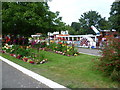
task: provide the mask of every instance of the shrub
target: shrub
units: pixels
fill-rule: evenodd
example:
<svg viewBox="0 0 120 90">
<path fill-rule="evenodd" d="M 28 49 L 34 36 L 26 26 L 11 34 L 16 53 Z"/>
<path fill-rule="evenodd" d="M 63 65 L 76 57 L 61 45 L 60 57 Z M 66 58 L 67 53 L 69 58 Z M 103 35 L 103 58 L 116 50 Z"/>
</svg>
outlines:
<svg viewBox="0 0 120 90">
<path fill-rule="evenodd" d="M 39 47 L 43 48 L 47 46 L 47 43 L 45 42 L 41 42 L 41 46 Z"/>
<path fill-rule="evenodd" d="M 51 44 L 47 47 L 50 48 L 52 50 L 56 49 L 57 44 L 55 43 L 49 43 Z"/>
<path fill-rule="evenodd" d="M 105 44 L 103 49 L 102 50 L 102 57 L 100 59 L 99 65 L 98 66 L 99 70 L 103 71 L 105 74 L 106 75 L 110 77 L 111 79 L 115 80 L 120 81 L 120 39 L 119 38 L 115 38 L 109 37 L 106 43 Z"/>
<path fill-rule="evenodd" d="M 29 50 L 22 46 L 16 45 L 12 48 L 14 49 L 13 53 L 19 55 L 17 54 L 24 56 L 29 56 L 30 54 Z"/>
</svg>

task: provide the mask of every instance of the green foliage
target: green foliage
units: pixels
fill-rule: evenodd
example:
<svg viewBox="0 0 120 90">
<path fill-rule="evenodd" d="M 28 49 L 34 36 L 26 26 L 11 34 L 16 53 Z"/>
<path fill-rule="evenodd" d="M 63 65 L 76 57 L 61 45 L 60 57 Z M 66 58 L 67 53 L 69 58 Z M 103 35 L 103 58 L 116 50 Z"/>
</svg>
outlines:
<svg viewBox="0 0 120 90">
<path fill-rule="evenodd" d="M 80 27 L 80 23 L 74 22 L 72 22 L 71 26 L 75 31 L 79 31 Z"/>
<path fill-rule="evenodd" d="M 57 44 L 55 43 L 49 43 L 51 44 L 47 47 L 50 48 L 52 50 L 56 49 Z"/>
<path fill-rule="evenodd" d="M 119 33 L 120 31 L 120 1 L 118 2 L 113 2 L 110 13 L 110 17 L 109 20 L 111 23 L 111 28 L 114 29 L 116 29 Z"/>
<path fill-rule="evenodd" d="M 99 70 L 103 71 L 106 75 L 114 80 L 119 81 L 120 81 L 120 39 L 116 38 L 114 38 L 110 37 L 109 39 L 108 37 L 108 43 L 105 43 L 104 48 L 102 50 L 102 57 L 100 58 L 99 65 L 98 66 Z"/>
<path fill-rule="evenodd" d="M 20 54 L 18 55 L 26 56 L 30 56 L 31 55 L 30 50 L 23 47 L 24 46 L 15 45 L 11 48 L 14 49 L 13 53 L 17 55 Z"/>
<path fill-rule="evenodd" d="M 65 24 L 61 21 L 62 19 L 63 18 L 59 17 L 58 18 L 59 12 L 57 12 L 55 13 L 50 11 L 49 8 L 48 4 L 45 2 L 16 2 L 18 3 L 14 2 L 3 2 L 2 5 L 2 22 L 3 30 L 3 34 L 9 34 L 7 33 L 15 34 L 19 34 L 23 35 L 28 36 L 32 34 L 34 34 L 39 32 L 40 33 L 45 33 L 45 34 L 50 31 L 51 32 L 58 30 L 64 29 L 63 28 Z"/>
<path fill-rule="evenodd" d="M 43 48 L 47 46 L 47 42 L 41 42 L 41 48 Z"/>
<path fill-rule="evenodd" d="M 69 34 L 74 35 L 75 33 L 75 31 L 71 26 L 67 25 L 65 26 L 65 30 L 68 30 Z"/>
<path fill-rule="evenodd" d="M 102 18 L 100 14 L 98 12 L 94 11 L 88 11 L 90 12 L 86 12 L 82 14 L 79 20 L 79 24 L 80 26 L 79 30 L 80 34 L 95 34 L 95 32 L 90 28 L 92 24 L 93 25 L 97 28 L 100 29 L 108 29 L 109 28 L 108 26 L 109 24 L 107 20 L 106 22 L 105 18 Z"/>
<path fill-rule="evenodd" d="M 40 42 L 34 45 L 33 47 L 38 48 L 45 48 L 47 46 L 47 42 L 43 41 L 45 42 Z"/>
</svg>

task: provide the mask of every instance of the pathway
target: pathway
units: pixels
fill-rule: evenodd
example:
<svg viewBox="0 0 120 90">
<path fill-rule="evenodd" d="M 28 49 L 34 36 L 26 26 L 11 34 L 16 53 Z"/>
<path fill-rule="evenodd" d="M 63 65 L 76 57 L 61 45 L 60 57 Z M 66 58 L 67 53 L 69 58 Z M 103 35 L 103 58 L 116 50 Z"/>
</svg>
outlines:
<svg viewBox="0 0 120 90">
<path fill-rule="evenodd" d="M 101 51 L 97 49 L 93 49 L 81 48 L 77 48 L 78 50 L 78 52 L 91 55 L 100 56 L 101 56 L 100 52 Z"/>
<path fill-rule="evenodd" d="M 4 62 L 2 62 L 2 88 L 49 88 L 49 87 L 34 79 L 25 74 L 24 74 L 18 70 Z"/>
</svg>

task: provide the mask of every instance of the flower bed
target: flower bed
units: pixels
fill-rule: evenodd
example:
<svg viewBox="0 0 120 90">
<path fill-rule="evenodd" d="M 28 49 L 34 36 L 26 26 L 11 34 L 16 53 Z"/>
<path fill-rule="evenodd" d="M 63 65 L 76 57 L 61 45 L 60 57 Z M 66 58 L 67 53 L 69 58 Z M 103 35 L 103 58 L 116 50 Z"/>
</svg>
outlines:
<svg viewBox="0 0 120 90">
<path fill-rule="evenodd" d="M 78 51 L 77 53 L 77 49 L 74 48 L 74 46 L 68 46 L 67 43 L 62 42 L 64 41 L 60 41 L 57 43 L 52 42 L 48 45 L 47 43 L 49 42 L 44 42 L 46 41 L 39 43 L 34 45 L 33 47 L 34 49 L 38 49 L 38 52 L 40 50 L 53 52 L 59 54 L 67 56 L 76 56 L 80 55 Z"/>
<path fill-rule="evenodd" d="M 9 55 L 21 60 L 24 60 L 22 61 L 27 62 L 33 64 L 42 64 L 48 61 L 46 60 L 48 59 L 44 58 L 44 55 L 38 55 L 34 53 L 31 52 L 31 46 L 26 46 L 12 45 L 5 44 L 5 45 L 6 46 L 2 47 L 2 51 L 0 52 L 4 53 L 9 54 Z"/>
<path fill-rule="evenodd" d="M 53 52 L 59 54 L 67 56 L 77 56 L 80 54 L 76 51 L 78 50 L 75 50 L 73 46 L 68 46 L 66 43 L 58 42 L 58 44 L 54 43 L 50 43 L 48 46 L 46 43 L 47 42 L 43 42 L 33 47 L 30 46 L 32 45 L 26 46 L 14 45 L 10 45 L 6 44 L 2 47 L 2 51 L 0 52 L 4 53 L 9 54 L 9 55 L 21 60 L 24 60 L 22 61 L 27 62 L 33 64 L 42 64 L 48 61 L 46 60 L 48 59 L 44 58 L 44 54 L 40 55 L 36 53 L 32 52 L 32 49 L 38 49 L 39 52 L 41 50 Z"/>
<path fill-rule="evenodd" d="M 40 49 L 42 50 L 49 51 L 53 51 L 55 53 L 67 56 L 78 56 L 79 55 L 79 51 L 78 53 L 77 50 L 73 47 L 75 46 L 68 46 L 66 43 L 58 42 L 58 44 L 54 43 L 49 43 L 51 44 L 46 47 Z"/>
</svg>

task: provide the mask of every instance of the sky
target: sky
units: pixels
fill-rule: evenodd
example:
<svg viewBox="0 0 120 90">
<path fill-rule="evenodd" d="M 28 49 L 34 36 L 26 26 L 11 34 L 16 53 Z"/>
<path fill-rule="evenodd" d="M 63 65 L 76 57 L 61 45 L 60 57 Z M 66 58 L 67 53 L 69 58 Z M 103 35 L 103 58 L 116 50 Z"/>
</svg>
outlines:
<svg viewBox="0 0 120 90">
<path fill-rule="evenodd" d="M 93 11 L 97 11 L 102 17 L 106 17 L 106 19 L 110 16 L 109 13 L 110 13 L 110 9 L 112 4 L 115 0 L 50 0 L 52 1 L 48 2 L 48 4 L 50 8 L 50 10 L 54 12 L 58 11 L 60 12 L 59 16 L 62 17 L 62 21 L 66 23 L 67 25 L 69 24 L 70 26 L 72 22 L 79 22 L 79 20 L 81 16 L 84 12 L 87 12 L 92 10 Z"/>
</svg>

